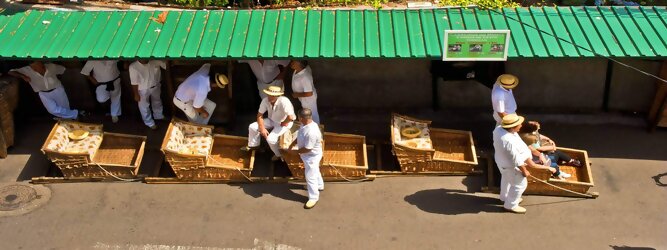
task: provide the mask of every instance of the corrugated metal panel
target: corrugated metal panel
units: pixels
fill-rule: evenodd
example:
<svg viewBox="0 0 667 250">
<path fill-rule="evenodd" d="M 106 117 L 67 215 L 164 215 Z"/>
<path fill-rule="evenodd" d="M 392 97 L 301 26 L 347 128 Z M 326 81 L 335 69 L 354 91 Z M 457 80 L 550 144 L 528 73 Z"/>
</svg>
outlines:
<svg viewBox="0 0 667 250">
<path fill-rule="evenodd" d="M 496 10 L 464 9 L 386 10 L 284 10 L 170 11 L 164 24 L 153 21 L 161 13 L 154 11 L 108 11 L 88 12 L 54 11 L 31 11 L 0 15 L 0 58 L 28 59 L 33 58 L 71 59 L 84 58 L 287 58 L 425 58 L 437 59 L 441 57 L 444 30 L 510 29 L 513 33 L 508 49 L 510 58 L 552 57 L 591 57 L 598 56 L 660 58 L 667 57 L 667 10 L 663 7 L 577 7 L 509 8 Z"/>
</svg>

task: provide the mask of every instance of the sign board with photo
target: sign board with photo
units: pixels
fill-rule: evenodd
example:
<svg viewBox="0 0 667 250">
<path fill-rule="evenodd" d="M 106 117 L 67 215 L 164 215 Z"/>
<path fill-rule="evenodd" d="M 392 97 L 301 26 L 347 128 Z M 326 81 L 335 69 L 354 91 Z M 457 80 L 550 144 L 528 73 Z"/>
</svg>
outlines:
<svg viewBox="0 0 667 250">
<path fill-rule="evenodd" d="M 444 44 L 443 61 L 506 61 L 510 35 L 510 30 L 445 30 L 444 39 Z"/>
</svg>

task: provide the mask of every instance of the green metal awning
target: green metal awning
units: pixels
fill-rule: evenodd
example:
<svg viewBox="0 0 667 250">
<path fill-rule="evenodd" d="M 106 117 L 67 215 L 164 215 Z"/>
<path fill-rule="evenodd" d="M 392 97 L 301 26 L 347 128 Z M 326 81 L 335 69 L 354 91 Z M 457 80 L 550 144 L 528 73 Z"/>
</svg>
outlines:
<svg viewBox="0 0 667 250">
<path fill-rule="evenodd" d="M 611 56 L 618 57 L 667 58 L 667 11 L 665 7 L 578 7 L 507 8 L 500 10 L 460 9 L 386 10 L 280 10 L 169 11 L 164 25 L 150 19 L 159 17 L 160 11 L 30 11 L 9 15 L 0 15 L 0 58 L 8 59 L 147 58 L 196 59 L 267 58 L 420 58 L 437 59 L 441 57 L 444 30 L 510 29 L 512 34 L 508 57 L 513 58 L 543 58 Z"/>
</svg>

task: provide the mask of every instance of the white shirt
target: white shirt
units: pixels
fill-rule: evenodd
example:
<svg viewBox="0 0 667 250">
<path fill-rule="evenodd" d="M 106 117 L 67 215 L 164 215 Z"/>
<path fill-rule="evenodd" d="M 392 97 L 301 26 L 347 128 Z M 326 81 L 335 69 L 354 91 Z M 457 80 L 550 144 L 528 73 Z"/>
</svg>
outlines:
<svg viewBox="0 0 667 250">
<path fill-rule="evenodd" d="M 262 114 L 268 111 L 268 118 L 274 122 L 279 123 L 283 122 L 288 116 L 292 116 L 292 119 L 296 117 L 293 106 L 288 98 L 284 96 L 279 96 L 274 105 L 271 105 L 270 101 L 269 101 L 268 97 L 263 99 L 260 105 L 258 112 Z"/>
<path fill-rule="evenodd" d="M 92 70 L 93 76 L 99 83 L 112 81 L 119 77 L 120 75 L 117 65 L 118 60 L 91 60 L 87 61 L 80 73 L 87 76 L 89 76 Z"/>
<path fill-rule="evenodd" d="M 309 149 L 312 151 L 308 154 L 322 155 L 322 136 L 321 132 L 317 123 L 312 122 L 306 125 L 302 125 L 298 131 L 297 138 L 297 145 L 299 149 L 306 148 L 304 149 Z"/>
<path fill-rule="evenodd" d="M 495 160 L 498 166 L 502 168 L 516 168 L 519 166 L 525 165 L 525 160 L 533 158 L 530 150 L 517 133 L 511 133 L 500 126 L 497 126 L 493 132 L 493 140 L 495 152 Z"/>
<path fill-rule="evenodd" d="M 30 84 L 34 92 L 47 91 L 54 89 L 58 87 L 62 86 L 61 81 L 56 76 L 65 73 L 65 67 L 56 64 L 48 63 L 44 64 L 46 70 L 43 76 L 34 70 L 29 66 L 24 67 L 10 70 L 11 71 L 15 71 L 27 76 L 30 78 Z"/>
<path fill-rule="evenodd" d="M 211 91 L 209 73 L 211 64 L 206 63 L 197 71 L 191 75 L 181 84 L 179 86 L 175 94 L 176 98 L 185 103 L 192 101 L 195 108 L 199 108 L 203 107 L 209 91 Z"/>
<path fill-rule="evenodd" d="M 160 81 L 161 77 L 161 72 L 159 68 L 166 69 L 166 65 L 164 61 L 155 60 L 151 60 L 145 65 L 137 61 L 133 62 L 129 67 L 130 80 L 132 85 L 138 85 L 138 90 L 145 90 L 157 85 Z"/>
<path fill-rule="evenodd" d="M 258 83 L 266 84 L 271 83 L 280 72 L 278 65 L 286 66 L 289 64 L 289 60 L 264 60 L 263 63 L 260 63 L 259 60 L 239 60 L 239 63 L 248 63 L 257 79 Z"/>
<path fill-rule="evenodd" d="M 493 87 L 491 95 L 492 97 L 492 103 L 494 111 L 494 114 L 501 113 L 513 114 L 516 113 L 517 105 L 514 98 L 512 90 L 503 89 L 497 82 Z"/>
<path fill-rule="evenodd" d="M 316 97 L 317 93 L 314 87 L 312 73 L 310 66 L 308 66 L 301 71 L 293 73 L 292 84 L 292 91 L 300 93 L 309 92 L 313 92 L 313 95 L 310 97 Z M 299 97 L 299 100 L 302 100 L 309 97 Z"/>
</svg>

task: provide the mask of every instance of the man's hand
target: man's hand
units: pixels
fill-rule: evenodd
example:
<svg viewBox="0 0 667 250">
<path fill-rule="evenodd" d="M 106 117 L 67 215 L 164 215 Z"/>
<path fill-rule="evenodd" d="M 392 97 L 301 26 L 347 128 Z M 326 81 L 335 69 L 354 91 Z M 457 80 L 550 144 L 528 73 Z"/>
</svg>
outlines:
<svg viewBox="0 0 667 250">
<path fill-rule="evenodd" d="M 30 83 L 31 79 L 31 78 L 25 75 L 23 75 L 22 78 L 23 80 L 29 83 Z"/>
<path fill-rule="evenodd" d="M 136 102 L 140 102 L 141 98 L 138 94 L 134 94 L 134 99 Z"/>
<path fill-rule="evenodd" d="M 527 178 L 527 177 L 531 176 L 530 172 L 526 169 L 522 170 L 522 175 Z"/>
<path fill-rule="evenodd" d="M 200 116 L 204 118 L 208 118 L 210 114 L 205 110 L 202 110 L 199 114 Z"/>
<path fill-rule="evenodd" d="M 261 136 L 265 138 L 266 139 L 268 137 L 269 133 L 267 129 L 265 128 L 261 128 L 260 131 Z"/>
<path fill-rule="evenodd" d="M 553 174 L 555 174 L 557 170 L 556 169 L 552 167 L 548 167 L 549 171 Z"/>
</svg>

